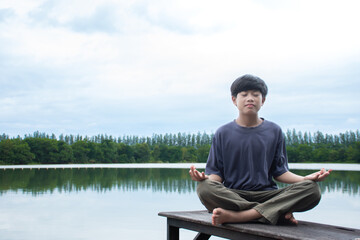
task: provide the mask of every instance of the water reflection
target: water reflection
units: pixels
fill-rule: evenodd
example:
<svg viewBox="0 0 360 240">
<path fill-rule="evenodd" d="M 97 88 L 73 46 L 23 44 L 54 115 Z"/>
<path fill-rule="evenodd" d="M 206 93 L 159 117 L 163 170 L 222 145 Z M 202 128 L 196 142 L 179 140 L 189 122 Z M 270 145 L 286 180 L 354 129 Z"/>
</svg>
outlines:
<svg viewBox="0 0 360 240">
<path fill-rule="evenodd" d="M 186 169 L 159 169 L 155 168 L 141 169 L 131 168 L 133 169 L 97 168 L 86 169 L 81 168 L 79 169 L 25 169 L 5 170 L 0 172 L 0 194 L 4 194 L 8 191 L 20 191 L 24 193 L 30 193 L 34 195 L 56 191 L 63 192 L 81 191 L 89 189 L 101 192 L 119 189 L 126 191 L 151 190 L 157 192 L 172 192 L 185 193 L 194 192 L 196 188 L 196 183 L 191 180 Z M 344 194 L 355 195 L 359 195 L 360 185 L 360 176 L 359 172 L 343 171 L 334 171 L 326 181 L 319 183 L 322 192 L 328 191 L 331 192 L 341 190 Z M 314 171 L 311 170 L 294 170 L 293 172 L 302 175 L 306 175 Z M 278 185 L 283 187 L 283 184 Z"/>
<path fill-rule="evenodd" d="M 10 190 L 36 194 L 47 192 L 52 192 L 55 190 L 68 192 L 85 190 L 89 189 L 99 191 L 108 191 L 116 188 L 128 191 L 146 190 L 151 189 L 152 191 L 173 192 L 185 193 L 186 192 L 193 192 L 196 187 L 196 183 L 192 181 L 188 176 L 188 171 L 183 169 L 92 169 L 78 169 L 38 169 L 34 170 L 26 169 L 22 170 L 20 169 L 0 171 L 0 194 Z"/>
<path fill-rule="evenodd" d="M 319 183 L 322 192 L 336 192 L 340 191 L 344 194 L 355 195 L 360 195 L 360 172 L 358 171 L 333 171 L 325 181 Z M 300 175 L 305 176 L 315 171 L 313 170 L 295 170 L 291 171 L 293 172 Z M 277 185 L 282 186 L 282 183 Z"/>
</svg>

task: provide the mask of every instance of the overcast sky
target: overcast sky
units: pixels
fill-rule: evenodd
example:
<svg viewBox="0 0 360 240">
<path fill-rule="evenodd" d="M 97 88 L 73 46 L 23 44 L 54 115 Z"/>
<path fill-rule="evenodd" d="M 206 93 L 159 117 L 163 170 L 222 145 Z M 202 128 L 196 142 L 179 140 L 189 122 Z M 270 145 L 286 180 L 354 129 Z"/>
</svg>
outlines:
<svg viewBox="0 0 360 240">
<path fill-rule="evenodd" d="M 92 136 L 97 134 L 150 136 L 154 133 L 194 133 L 201 132 L 214 133 L 219 126 L 237 118 L 237 110 L 231 101 L 229 87 L 236 78 L 247 73 L 259 76 L 268 83 L 269 91 L 265 104 L 260 112 L 260 116 L 279 124 L 284 131 L 294 128 L 298 131 L 321 132 L 334 134 L 360 128 L 360 30 L 360 1 L 334 0 L 268 1 L 264 0 L 234 1 L 190 0 L 113 1 L 63 0 L 0 0 L 0 132 L 13 136 L 22 135 L 36 131 L 59 134 L 76 134 Z"/>
</svg>

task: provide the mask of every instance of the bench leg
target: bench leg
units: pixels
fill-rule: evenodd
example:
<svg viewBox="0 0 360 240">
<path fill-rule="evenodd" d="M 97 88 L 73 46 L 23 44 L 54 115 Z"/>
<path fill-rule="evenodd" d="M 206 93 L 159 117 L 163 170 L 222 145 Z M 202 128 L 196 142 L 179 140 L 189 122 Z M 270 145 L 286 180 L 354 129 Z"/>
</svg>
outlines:
<svg viewBox="0 0 360 240">
<path fill-rule="evenodd" d="M 172 226 L 168 224 L 167 227 L 168 228 L 167 231 L 167 240 L 179 240 L 179 228 L 177 227 Z"/>
<path fill-rule="evenodd" d="M 198 233 L 194 239 L 195 240 L 207 240 L 212 236 L 204 233 Z"/>
</svg>

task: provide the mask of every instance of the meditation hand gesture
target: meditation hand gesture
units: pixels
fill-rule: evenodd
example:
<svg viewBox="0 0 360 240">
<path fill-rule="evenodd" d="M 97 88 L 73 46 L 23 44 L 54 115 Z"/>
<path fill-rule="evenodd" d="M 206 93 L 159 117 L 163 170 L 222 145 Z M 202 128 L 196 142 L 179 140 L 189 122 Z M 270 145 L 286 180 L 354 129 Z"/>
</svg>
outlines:
<svg viewBox="0 0 360 240">
<path fill-rule="evenodd" d="M 305 180 L 312 180 L 316 182 L 322 181 L 329 175 L 332 170 L 331 169 L 327 171 L 323 168 L 320 171 L 310 174 L 304 177 Z"/>
<path fill-rule="evenodd" d="M 190 174 L 192 180 L 197 181 L 202 181 L 208 178 L 208 176 L 203 172 L 200 173 L 199 170 L 198 172 L 193 164 L 190 168 L 189 174 Z"/>
</svg>

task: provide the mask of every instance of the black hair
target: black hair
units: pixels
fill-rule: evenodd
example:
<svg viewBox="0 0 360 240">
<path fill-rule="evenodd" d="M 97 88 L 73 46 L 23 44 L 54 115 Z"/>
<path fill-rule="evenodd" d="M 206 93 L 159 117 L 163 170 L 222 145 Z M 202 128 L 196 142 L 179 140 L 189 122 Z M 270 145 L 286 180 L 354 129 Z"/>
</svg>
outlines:
<svg viewBox="0 0 360 240">
<path fill-rule="evenodd" d="M 264 98 L 265 98 L 268 92 L 268 90 L 267 86 L 264 81 L 260 78 L 259 77 L 248 74 L 246 74 L 236 79 L 232 84 L 230 88 L 232 96 L 236 97 L 239 92 L 251 90 L 255 90 L 260 91 L 263 97 Z"/>
</svg>

